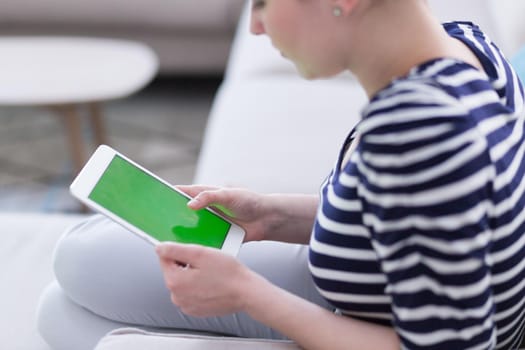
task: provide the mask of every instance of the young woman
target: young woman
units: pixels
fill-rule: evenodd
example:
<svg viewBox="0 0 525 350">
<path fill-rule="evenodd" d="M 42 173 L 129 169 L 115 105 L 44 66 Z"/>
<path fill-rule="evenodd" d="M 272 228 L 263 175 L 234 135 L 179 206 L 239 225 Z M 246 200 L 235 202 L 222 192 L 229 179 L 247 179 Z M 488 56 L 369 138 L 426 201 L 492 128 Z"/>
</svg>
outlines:
<svg viewBox="0 0 525 350">
<path fill-rule="evenodd" d="M 136 299 L 148 304 L 146 318 L 169 314 L 165 327 L 204 329 L 246 336 L 288 337 L 305 349 L 511 349 L 519 346 L 525 321 L 525 181 L 523 90 L 515 74 L 496 46 L 473 23 L 438 24 L 424 0 L 254 0 L 251 27 L 252 33 L 268 35 L 276 48 L 295 64 L 305 79 L 326 78 L 346 70 L 356 75 L 371 100 L 362 113 L 362 119 L 343 144 L 338 160 L 322 187 L 321 196 L 263 195 L 243 190 L 190 186 L 180 188 L 196 198 L 188 204 L 195 210 L 209 205 L 227 208 L 231 218 L 247 230 L 246 241 L 274 241 L 309 244 L 308 264 L 279 243 L 258 242 L 246 244 L 238 260 L 204 247 L 166 243 L 155 247 L 174 309 L 161 310 L 162 302 L 145 293 Z M 114 304 L 117 299 L 99 297 L 62 266 L 68 264 L 83 232 L 109 226 L 99 219 L 66 235 L 56 253 L 57 278 L 68 295 L 80 304 L 105 317 L 139 323 Z M 314 279 L 314 289 L 303 269 L 306 265 Z M 189 264 L 186 269 L 174 261 Z"/>
</svg>

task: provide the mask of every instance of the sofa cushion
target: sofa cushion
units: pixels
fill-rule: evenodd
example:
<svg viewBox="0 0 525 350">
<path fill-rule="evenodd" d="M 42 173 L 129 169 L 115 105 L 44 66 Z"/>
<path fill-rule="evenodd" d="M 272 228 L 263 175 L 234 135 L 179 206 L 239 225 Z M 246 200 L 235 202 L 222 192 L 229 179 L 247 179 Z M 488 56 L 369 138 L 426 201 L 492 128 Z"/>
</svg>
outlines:
<svg viewBox="0 0 525 350">
<path fill-rule="evenodd" d="M 164 350 L 200 350 L 204 349 L 225 350 L 243 349 L 244 350 L 299 350 L 300 348 L 292 342 L 288 341 L 280 341 L 214 336 L 209 336 L 190 334 L 180 334 L 158 333 L 149 332 L 133 328 L 124 328 L 112 332 L 107 335 L 100 341 L 95 350 L 143 350 L 147 349 Z"/>
<path fill-rule="evenodd" d="M 366 101 L 365 93 L 355 81 L 328 81 L 306 82 L 295 76 L 286 77 L 269 75 L 265 78 L 241 81 L 233 80 L 224 84 L 217 95 L 210 115 L 195 175 L 194 182 L 224 186 L 243 187 L 262 192 L 317 193 L 322 182 L 327 176 L 335 163 L 338 152 L 347 134 L 359 119 L 361 109 Z M 291 104 L 287 101 L 302 101 Z"/>
</svg>

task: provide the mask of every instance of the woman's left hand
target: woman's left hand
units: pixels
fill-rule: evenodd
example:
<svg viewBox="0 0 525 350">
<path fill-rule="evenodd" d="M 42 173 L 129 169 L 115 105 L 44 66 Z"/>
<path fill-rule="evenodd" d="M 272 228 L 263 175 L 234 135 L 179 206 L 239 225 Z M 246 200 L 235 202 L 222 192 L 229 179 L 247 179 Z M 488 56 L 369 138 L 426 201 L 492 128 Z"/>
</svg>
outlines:
<svg viewBox="0 0 525 350">
<path fill-rule="evenodd" d="M 171 300 L 186 314 L 199 317 L 216 316 L 237 312 L 243 310 L 243 289 L 249 284 L 248 280 L 253 273 L 241 264 L 233 257 L 227 255 L 216 249 L 195 245 L 171 243 L 160 243 L 156 248 L 161 264 L 166 285 L 171 293 Z"/>
</svg>

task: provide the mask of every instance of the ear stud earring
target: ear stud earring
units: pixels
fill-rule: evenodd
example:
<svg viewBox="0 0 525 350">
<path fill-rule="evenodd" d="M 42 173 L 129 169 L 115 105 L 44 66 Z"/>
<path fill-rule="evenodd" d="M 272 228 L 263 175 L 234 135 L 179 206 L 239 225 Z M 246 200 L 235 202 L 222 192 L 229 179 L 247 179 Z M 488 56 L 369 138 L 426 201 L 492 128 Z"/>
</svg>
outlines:
<svg viewBox="0 0 525 350">
<path fill-rule="evenodd" d="M 334 17 L 340 17 L 342 14 L 342 9 L 339 7 L 334 7 L 332 12 Z"/>
</svg>

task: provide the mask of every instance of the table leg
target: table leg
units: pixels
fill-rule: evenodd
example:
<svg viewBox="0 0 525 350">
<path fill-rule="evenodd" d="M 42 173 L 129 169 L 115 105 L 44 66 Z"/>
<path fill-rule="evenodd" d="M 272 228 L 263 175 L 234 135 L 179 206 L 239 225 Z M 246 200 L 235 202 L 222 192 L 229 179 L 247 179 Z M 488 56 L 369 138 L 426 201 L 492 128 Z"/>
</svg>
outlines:
<svg viewBox="0 0 525 350">
<path fill-rule="evenodd" d="M 82 128 L 82 117 L 78 112 L 81 106 L 73 104 L 74 105 L 64 105 L 50 106 L 50 108 L 59 118 L 65 129 L 67 141 L 73 165 L 73 171 L 75 175 L 79 173 L 86 161 L 86 150 Z M 100 104 L 96 103 L 87 104 L 89 121 L 91 125 L 95 142 L 97 146 L 101 144 L 107 144 L 108 140 L 103 120 Z M 88 212 L 88 208 L 83 204 L 80 209 L 83 212 Z"/>
<path fill-rule="evenodd" d="M 103 121 L 103 117 L 101 105 L 98 103 L 91 103 L 88 105 L 89 111 L 89 116 L 92 128 L 94 135 L 94 140 L 97 146 L 103 144 L 108 144 L 108 139 L 106 129 Z"/>
<path fill-rule="evenodd" d="M 65 129 L 66 133 L 67 142 L 71 156 L 74 174 L 78 174 L 84 165 L 86 158 L 86 154 L 82 129 L 82 122 L 81 117 L 78 113 L 79 106 L 75 105 L 65 105 L 63 106 L 52 106 L 51 108 L 59 118 Z M 79 210 L 83 213 L 89 212 L 88 206 L 81 204 Z"/>
<path fill-rule="evenodd" d="M 83 140 L 82 127 L 81 118 L 77 111 L 79 106 L 73 105 L 67 105 L 65 106 L 56 106 L 52 108 L 60 118 L 66 130 L 67 141 L 69 146 L 75 174 L 79 172 L 83 166 L 86 159 L 86 153 Z"/>
<path fill-rule="evenodd" d="M 49 106 L 53 110 L 60 119 L 65 128 L 67 140 L 73 164 L 75 174 L 79 172 L 83 166 L 86 160 L 86 148 L 82 131 L 82 116 L 78 112 L 81 106 L 77 105 L 61 105 L 57 106 Z M 88 111 L 88 118 L 93 134 L 93 140 L 96 146 L 103 144 L 108 144 L 108 139 L 103 119 L 103 114 L 99 103 L 91 103 L 87 105 Z"/>
</svg>

